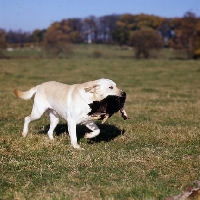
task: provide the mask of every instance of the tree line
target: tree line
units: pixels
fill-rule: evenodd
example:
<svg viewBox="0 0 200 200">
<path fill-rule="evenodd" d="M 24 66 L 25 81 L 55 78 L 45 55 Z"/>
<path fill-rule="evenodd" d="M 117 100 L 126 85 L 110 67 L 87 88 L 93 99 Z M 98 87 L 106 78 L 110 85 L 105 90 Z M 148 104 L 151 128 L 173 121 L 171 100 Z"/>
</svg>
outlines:
<svg viewBox="0 0 200 200">
<path fill-rule="evenodd" d="M 7 32 L 1 29 L 0 32 L 0 46 L 4 47 L 8 44 L 19 44 L 22 46 L 26 43 L 33 43 L 39 45 L 43 45 L 48 49 L 49 47 L 56 49 L 56 54 L 59 54 L 68 44 L 75 43 L 97 43 L 110 44 L 127 45 L 135 47 L 136 51 L 136 58 L 143 54 L 145 58 L 149 58 L 149 51 L 154 48 L 161 48 L 162 46 L 169 47 L 176 49 L 185 49 L 188 54 L 188 58 L 195 58 L 196 56 L 200 56 L 200 19 L 193 12 L 186 12 L 182 18 L 164 18 L 152 15 L 143 14 L 135 15 L 130 14 L 116 15 L 109 15 L 97 18 L 93 16 L 84 19 L 78 18 L 63 19 L 62 21 L 52 23 L 47 29 L 41 30 L 38 29 L 31 32 L 13 31 L 11 30 Z"/>
</svg>

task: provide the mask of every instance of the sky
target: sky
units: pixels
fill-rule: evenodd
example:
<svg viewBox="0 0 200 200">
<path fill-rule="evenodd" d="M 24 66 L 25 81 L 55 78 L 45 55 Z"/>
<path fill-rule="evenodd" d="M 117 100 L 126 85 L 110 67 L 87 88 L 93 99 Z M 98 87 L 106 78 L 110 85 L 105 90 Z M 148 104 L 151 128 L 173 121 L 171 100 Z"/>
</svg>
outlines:
<svg viewBox="0 0 200 200">
<path fill-rule="evenodd" d="M 20 30 L 25 31 L 33 31 L 36 29 L 45 29 L 49 27 L 53 22 L 58 21 L 69 18 L 85 18 L 91 16 L 99 17 L 112 14 L 123 14 L 127 13 L 132 14 L 152 14 L 157 16 L 170 18 L 177 17 L 182 17 L 187 11 L 195 13 L 197 17 L 200 17 L 200 0 L 0 0 L 0 28 L 1 28 L 7 31 L 12 30 L 16 31 Z"/>
</svg>

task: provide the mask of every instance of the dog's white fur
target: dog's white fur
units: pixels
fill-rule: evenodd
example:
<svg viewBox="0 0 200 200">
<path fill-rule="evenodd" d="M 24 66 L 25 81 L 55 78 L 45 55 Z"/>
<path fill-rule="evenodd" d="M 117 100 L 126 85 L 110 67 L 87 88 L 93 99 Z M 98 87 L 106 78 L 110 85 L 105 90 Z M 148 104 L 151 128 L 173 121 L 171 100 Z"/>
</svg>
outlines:
<svg viewBox="0 0 200 200">
<path fill-rule="evenodd" d="M 77 149 L 82 149 L 77 142 L 76 129 L 76 124 L 85 124 L 92 132 L 85 134 L 85 138 L 92 138 L 96 136 L 100 133 L 100 129 L 97 126 L 93 121 L 92 117 L 87 114 L 91 111 L 89 104 L 95 101 L 99 101 L 105 98 L 109 95 L 123 96 L 123 91 L 117 88 L 115 83 L 111 80 L 107 79 L 100 79 L 98 80 L 92 81 L 81 84 L 68 85 L 54 81 L 48 82 L 43 83 L 32 88 L 28 91 L 22 92 L 16 89 L 14 92 L 16 96 L 22 99 L 27 100 L 31 98 L 35 94 L 34 102 L 31 114 L 24 119 L 24 127 L 23 131 L 22 136 L 26 136 L 28 132 L 28 126 L 31 121 L 35 120 L 40 118 L 45 111 L 46 111 L 50 118 L 50 128 L 48 132 L 48 135 L 51 140 L 53 140 L 53 132 L 55 128 L 59 121 L 60 117 L 64 118 L 68 123 L 68 130 L 72 146 Z"/>
</svg>

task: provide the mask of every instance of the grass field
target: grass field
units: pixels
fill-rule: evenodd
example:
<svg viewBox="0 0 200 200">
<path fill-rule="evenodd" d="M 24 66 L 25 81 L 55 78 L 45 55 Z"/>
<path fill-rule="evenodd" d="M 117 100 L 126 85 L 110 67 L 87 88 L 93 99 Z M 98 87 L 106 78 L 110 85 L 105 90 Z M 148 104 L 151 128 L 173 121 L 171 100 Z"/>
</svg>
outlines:
<svg viewBox="0 0 200 200">
<path fill-rule="evenodd" d="M 179 194 L 189 185 L 193 185 L 193 180 L 200 180 L 200 61 L 173 59 L 173 52 L 165 50 L 160 53 L 162 59 L 136 60 L 132 58 L 132 51 L 126 50 L 119 51 L 115 47 L 82 45 L 74 47 L 74 53 L 66 59 L 16 59 L 0 60 L 0 78 L 1 82 L 0 103 L 1 114 L 0 119 L 0 199 L 70 199 L 79 200 L 108 199 L 112 200 L 137 199 L 164 199 L 168 196 L 173 196 Z M 44 116 L 39 120 L 31 123 L 28 136 L 23 139 L 21 135 L 24 117 L 30 114 L 33 100 L 25 101 L 16 98 L 13 93 L 14 88 L 26 90 L 45 81 L 54 80 L 70 84 L 97 79 L 102 77 L 109 78 L 115 81 L 119 87 L 127 92 L 126 111 L 131 119 L 124 121 L 117 113 L 103 125 L 97 122 L 102 132 L 97 138 L 90 140 L 83 139 L 83 134 L 88 130 L 83 126 L 79 125 L 77 129 L 80 144 L 86 150 L 80 151 L 71 148 L 66 122 L 62 119 L 55 131 L 55 140 L 51 143 L 46 134 L 49 124 L 48 118 Z M 97 60 L 93 56 L 94 50 L 98 50 L 101 54 Z"/>
</svg>

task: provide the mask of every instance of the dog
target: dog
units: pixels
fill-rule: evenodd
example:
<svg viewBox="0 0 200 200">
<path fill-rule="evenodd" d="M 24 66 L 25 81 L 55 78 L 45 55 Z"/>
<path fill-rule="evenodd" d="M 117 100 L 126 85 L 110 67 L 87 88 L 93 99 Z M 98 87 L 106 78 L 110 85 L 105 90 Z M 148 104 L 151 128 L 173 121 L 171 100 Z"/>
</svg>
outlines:
<svg viewBox="0 0 200 200">
<path fill-rule="evenodd" d="M 100 103 L 105 99 L 110 96 L 114 96 L 118 98 L 126 98 L 126 93 L 118 88 L 115 83 L 111 80 L 102 78 L 102 79 L 86 82 L 81 84 L 77 84 L 69 85 L 53 81 L 43 83 L 34 87 L 27 91 L 23 92 L 17 89 L 14 90 L 14 94 L 18 97 L 25 100 L 31 99 L 32 96 L 35 95 L 31 114 L 24 119 L 24 125 L 22 135 L 23 137 L 27 136 L 29 123 L 40 118 L 45 111 L 50 119 L 50 127 L 48 131 L 48 135 L 51 140 L 53 140 L 53 132 L 55 128 L 59 122 L 60 117 L 64 118 L 68 124 L 68 130 L 70 138 L 71 144 L 75 149 L 82 149 L 77 141 L 76 128 L 76 124 L 84 124 L 91 132 L 85 134 L 84 138 L 91 138 L 95 137 L 100 134 L 100 130 L 94 122 L 95 119 L 106 118 L 110 117 L 109 113 L 106 113 L 106 108 L 100 111 L 101 114 L 94 114 L 99 112 L 100 104 L 101 105 L 105 105 L 106 100 L 104 104 Z M 121 109 L 122 117 L 123 115 L 125 120 L 128 117 L 122 105 L 118 106 L 117 110 Z M 99 105 L 95 107 L 97 104 Z"/>
</svg>

